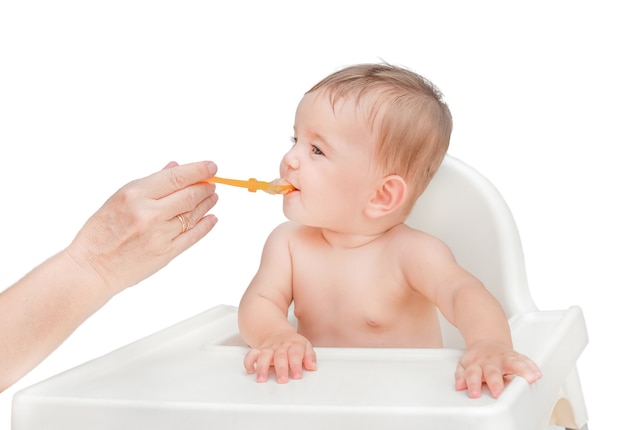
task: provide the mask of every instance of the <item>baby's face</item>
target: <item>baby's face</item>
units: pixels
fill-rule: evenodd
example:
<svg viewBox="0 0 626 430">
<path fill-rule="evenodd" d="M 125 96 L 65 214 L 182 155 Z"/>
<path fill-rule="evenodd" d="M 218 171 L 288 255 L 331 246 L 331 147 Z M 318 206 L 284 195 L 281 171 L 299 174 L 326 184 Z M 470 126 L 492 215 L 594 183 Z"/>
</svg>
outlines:
<svg viewBox="0 0 626 430">
<path fill-rule="evenodd" d="M 291 220 L 307 225 L 343 231 L 358 229 L 356 222 L 380 177 L 373 158 L 374 140 L 371 130 L 365 119 L 365 113 L 350 99 L 340 99 L 332 106 L 326 92 L 307 93 L 301 101 L 296 112 L 294 131 L 294 146 L 284 155 L 280 168 L 281 175 L 296 187 L 296 191 L 290 193 L 284 197 L 283 208 L 285 215 Z"/>
</svg>

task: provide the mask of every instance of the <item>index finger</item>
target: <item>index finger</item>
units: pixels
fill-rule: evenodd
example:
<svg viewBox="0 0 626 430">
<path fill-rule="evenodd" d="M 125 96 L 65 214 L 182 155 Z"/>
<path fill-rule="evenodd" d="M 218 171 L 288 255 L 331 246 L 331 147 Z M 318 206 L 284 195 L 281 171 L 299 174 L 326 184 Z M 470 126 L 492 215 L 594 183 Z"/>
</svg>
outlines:
<svg viewBox="0 0 626 430">
<path fill-rule="evenodd" d="M 160 199 L 198 182 L 205 181 L 215 175 L 217 171 L 217 166 L 211 161 L 203 161 L 180 165 L 171 166 L 172 162 L 164 169 L 149 176 L 145 180 L 150 181 L 151 185 L 149 188 L 149 198 Z"/>
</svg>

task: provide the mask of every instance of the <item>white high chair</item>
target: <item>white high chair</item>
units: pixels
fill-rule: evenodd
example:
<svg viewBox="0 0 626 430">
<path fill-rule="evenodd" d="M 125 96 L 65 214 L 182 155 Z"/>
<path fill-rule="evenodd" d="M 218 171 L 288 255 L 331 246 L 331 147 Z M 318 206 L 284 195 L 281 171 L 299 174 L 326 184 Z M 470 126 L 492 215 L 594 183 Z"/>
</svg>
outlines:
<svg viewBox="0 0 626 430">
<path fill-rule="evenodd" d="M 16 393 L 13 400 L 12 430 L 145 429 L 198 429 L 217 428 L 240 429 L 430 429 L 545 429 L 552 425 L 575 429 L 586 428 L 587 416 L 576 364 L 588 341 L 585 324 L 580 307 L 559 311 L 538 311 L 530 297 L 518 232 L 509 210 L 500 195 L 486 179 L 458 160 L 448 156 L 409 218 L 408 224 L 431 233 L 447 242 L 461 264 L 480 279 L 500 301 L 508 316 L 516 349 L 534 359 L 543 371 L 543 378 L 530 386 L 520 377 L 513 378 L 496 401 L 485 391 L 480 399 L 470 399 L 465 391 L 454 390 L 454 371 L 464 343 L 455 328 L 443 320 L 445 349 L 419 349 L 317 348 L 318 371 L 305 373 L 303 379 L 279 385 L 273 379 L 261 385 L 243 370 L 243 358 L 247 350 L 238 335 L 236 308 L 222 305 L 116 351 Z"/>
</svg>

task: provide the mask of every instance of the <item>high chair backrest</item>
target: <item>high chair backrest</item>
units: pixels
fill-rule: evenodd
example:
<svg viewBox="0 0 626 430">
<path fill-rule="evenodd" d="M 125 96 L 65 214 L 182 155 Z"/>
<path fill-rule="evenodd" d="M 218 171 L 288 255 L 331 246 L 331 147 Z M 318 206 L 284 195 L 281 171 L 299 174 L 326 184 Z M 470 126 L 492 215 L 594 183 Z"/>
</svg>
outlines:
<svg viewBox="0 0 626 430">
<path fill-rule="evenodd" d="M 483 176 L 474 169 L 448 154 L 437 173 L 423 194 L 419 198 L 406 222 L 410 226 L 433 235 L 444 241 L 451 249 L 460 265 L 477 277 L 500 302 L 509 319 L 519 313 L 536 310 L 528 288 L 523 253 L 517 228 L 509 208 L 496 188 Z M 445 347 L 463 347 L 464 344 L 458 330 L 440 316 Z"/>
</svg>

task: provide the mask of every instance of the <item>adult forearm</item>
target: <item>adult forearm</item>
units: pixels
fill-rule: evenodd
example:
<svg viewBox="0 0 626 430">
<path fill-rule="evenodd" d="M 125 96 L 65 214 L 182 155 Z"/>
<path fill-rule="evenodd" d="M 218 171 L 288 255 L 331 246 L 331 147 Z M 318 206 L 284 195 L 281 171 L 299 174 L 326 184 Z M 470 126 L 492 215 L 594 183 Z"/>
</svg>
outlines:
<svg viewBox="0 0 626 430">
<path fill-rule="evenodd" d="M 98 277 L 83 268 L 64 251 L 40 265 L 15 284 L 0 295 L 0 392 L 26 374 L 53 351 L 83 322 L 110 299 L 114 294 Z"/>
</svg>

